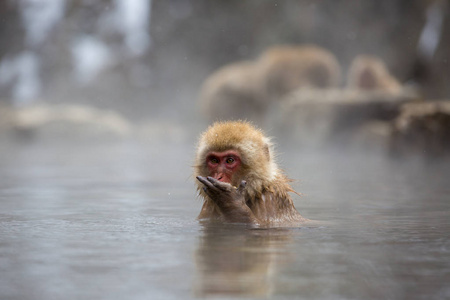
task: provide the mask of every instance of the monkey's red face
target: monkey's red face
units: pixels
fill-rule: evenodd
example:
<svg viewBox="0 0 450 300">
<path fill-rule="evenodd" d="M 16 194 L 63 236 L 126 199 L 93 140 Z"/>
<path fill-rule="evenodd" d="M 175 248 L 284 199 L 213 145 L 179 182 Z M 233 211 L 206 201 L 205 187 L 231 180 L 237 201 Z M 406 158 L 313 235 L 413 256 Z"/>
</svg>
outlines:
<svg viewBox="0 0 450 300">
<path fill-rule="evenodd" d="M 207 154 L 206 159 L 206 163 L 208 167 L 209 171 L 209 176 L 223 182 L 231 183 L 233 178 L 233 174 L 238 171 L 241 165 L 241 160 L 240 156 L 238 152 L 233 150 L 230 150 L 222 152 L 211 152 Z"/>
</svg>

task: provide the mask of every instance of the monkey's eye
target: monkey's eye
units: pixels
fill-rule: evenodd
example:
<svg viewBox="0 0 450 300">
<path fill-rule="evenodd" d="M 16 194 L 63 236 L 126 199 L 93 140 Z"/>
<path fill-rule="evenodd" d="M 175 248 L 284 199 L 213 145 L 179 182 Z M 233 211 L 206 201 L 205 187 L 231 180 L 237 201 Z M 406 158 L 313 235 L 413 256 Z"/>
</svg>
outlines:
<svg viewBox="0 0 450 300">
<path fill-rule="evenodd" d="M 219 160 L 218 159 L 213 157 L 214 158 L 210 158 L 209 161 L 210 163 L 214 164 L 218 164 L 219 162 Z"/>
<path fill-rule="evenodd" d="M 231 164 L 235 162 L 235 159 L 231 157 L 227 158 L 226 162 L 227 164 Z"/>
</svg>

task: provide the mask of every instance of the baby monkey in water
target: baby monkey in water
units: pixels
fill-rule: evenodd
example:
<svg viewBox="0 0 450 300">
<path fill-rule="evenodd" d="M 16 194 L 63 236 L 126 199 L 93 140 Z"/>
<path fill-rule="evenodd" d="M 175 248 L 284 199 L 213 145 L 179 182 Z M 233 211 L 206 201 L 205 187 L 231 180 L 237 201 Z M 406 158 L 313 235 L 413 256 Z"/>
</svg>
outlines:
<svg viewBox="0 0 450 300">
<path fill-rule="evenodd" d="M 274 160 L 273 148 L 269 138 L 265 137 L 261 130 L 257 129 L 247 122 L 236 121 L 232 122 L 221 122 L 213 124 L 201 135 L 197 150 L 195 169 L 195 175 L 198 180 L 197 185 L 200 196 L 205 200 L 198 218 L 231 223 L 243 223 L 256 226 L 295 226 L 305 221 L 295 208 L 289 192 L 294 192 L 289 184 L 289 180 L 278 167 Z"/>
</svg>

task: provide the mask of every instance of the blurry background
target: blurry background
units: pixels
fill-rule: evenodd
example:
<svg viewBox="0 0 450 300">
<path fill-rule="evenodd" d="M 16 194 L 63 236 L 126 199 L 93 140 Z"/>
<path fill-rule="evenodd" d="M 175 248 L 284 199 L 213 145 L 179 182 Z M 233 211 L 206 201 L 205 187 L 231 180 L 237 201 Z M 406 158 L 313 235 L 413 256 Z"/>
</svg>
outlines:
<svg viewBox="0 0 450 300">
<path fill-rule="evenodd" d="M 285 0 L 281 1 L 241 0 L 0 0 L 0 299 L 185 299 L 213 295 L 272 297 L 276 299 L 450 299 L 449 185 L 450 163 L 450 5 L 448 0 Z M 302 216 L 323 223 L 293 229 L 245 230 L 241 227 L 207 226 L 195 221 L 200 208 L 191 174 L 197 136 L 218 116 L 205 114 L 199 100 L 204 82 L 222 67 L 240 61 L 254 61 L 273 46 L 314 44 L 330 52 L 339 64 L 342 80 L 337 87 L 306 91 L 300 90 L 278 97 L 265 97 L 265 84 L 252 86 L 255 73 L 234 73 L 214 90 L 208 101 L 231 114 L 251 111 L 261 98 L 270 107 L 260 124 L 276 141 L 280 165 L 294 181 L 292 187 L 303 195 L 292 197 Z M 352 62 L 360 53 L 377 56 L 401 88 L 397 92 L 346 90 Z"/>
<path fill-rule="evenodd" d="M 450 30 L 449 5 L 444 1 L 419 0 L 405 1 L 234 1 L 188 1 L 104 0 L 100 1 L 80 0 L 21 0 L 0 2 L 0 102 L 21 107 L 39 101 L 51 103 L 78 103 L 104 109 L 112 109 L 132 120 L 155 118 L 170 119 L 180 123 L 197 115 L 196 99 L 203 80 L 219 67 L 234 61 L 255 58 L 268 47 L 280 44 L 294 44 L 313 43 L 328 49 L 336 55 L 345 73 L 352 59 L 360 53 L 374 54 L 382 58 L 391 71 L 401 82 L 417 84 L 426 99 L 444 99 L 450 96 Z M 422 36 L 427 25 L 429 32 L 427 37 Z"/>
</svg>

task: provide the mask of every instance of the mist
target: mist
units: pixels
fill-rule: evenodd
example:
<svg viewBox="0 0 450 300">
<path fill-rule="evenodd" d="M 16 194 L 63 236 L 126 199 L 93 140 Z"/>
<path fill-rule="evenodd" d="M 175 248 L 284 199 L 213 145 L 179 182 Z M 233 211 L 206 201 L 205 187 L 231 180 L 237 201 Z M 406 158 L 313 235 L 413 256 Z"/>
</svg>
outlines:
<svg viewBox="0 0 450 300">
<path fill-rule="evenodd" d="M 450 115 L 450 5 L 447 0 L 379 1 L 318 1 L 100 0 L 21 0 L 0 2 L 0 271 L 0 298 L 16 299 L 81 298 L 110 299 L 193 299 L 217 296 L 236 298 L 249 297 L 340 299 L 441 299 L 449 297 L 449 233 Z M 197 137 L 215 120 L 246 119 L 263 129 L 276 145 L 276 161 L 293 181 L 295 206 L 304 217 L 315 222 L 299 228 L 251 230 L 230 226 L 206 226 L 196 221 L 201 205 L 192 176 Z M 279 55 L 280 65 L 270 65 L 270 53 L 313 49 L 311 56 L 300 57 L 300 62 L 283 61 L 288 55 Z M 359 56 L 375 64 L 375 89 L 363 68 L 354 67 Z M 316 70 L 303 67 L 323 63 L 325 56 L 331 62 Z"/>
</svg>

